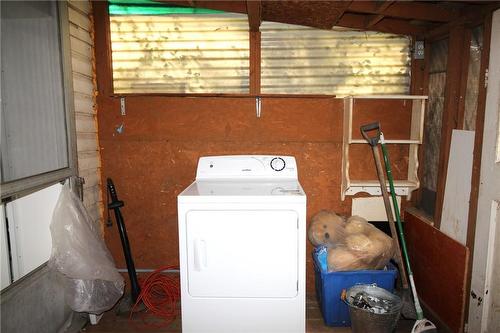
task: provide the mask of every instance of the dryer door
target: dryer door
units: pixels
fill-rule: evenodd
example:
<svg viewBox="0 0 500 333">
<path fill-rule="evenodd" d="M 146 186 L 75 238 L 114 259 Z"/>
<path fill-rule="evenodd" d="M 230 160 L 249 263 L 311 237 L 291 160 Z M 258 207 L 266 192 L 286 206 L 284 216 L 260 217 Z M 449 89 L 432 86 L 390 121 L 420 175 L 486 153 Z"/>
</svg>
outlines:
<svg viewBox="0 0 500 333">
<path fill-rule="evenodd" d="M 291 298 L 296 296 L 298 291 L 298 215 L 295 211 L 287 210 L 276 210 L 270 211 L 254 210 L 244 211 L 188 211 L 187 216 L 187 222 L 188 292 L 193 297 L 218 297 L 241 298 L 251 297 L 280 298 Z"/>
</svg>

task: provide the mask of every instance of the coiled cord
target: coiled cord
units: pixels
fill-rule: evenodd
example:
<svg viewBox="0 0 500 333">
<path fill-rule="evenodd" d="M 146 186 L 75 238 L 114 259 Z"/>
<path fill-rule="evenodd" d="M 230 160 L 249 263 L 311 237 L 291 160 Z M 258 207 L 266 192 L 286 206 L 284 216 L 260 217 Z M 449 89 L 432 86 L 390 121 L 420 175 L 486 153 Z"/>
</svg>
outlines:
<svg viewBox="0 0 500 333">
<path fill-rule="evenodd" d="M 165 266 L 159 268 L 153 272 L 143 281 L 140 280 L 141 291 L 136 302 L 130 311 L 129 320 L 132 320 L 133 315 L 136 313 L 140 315 L 144 326 L 148 328 L 161 328 L 171 324 L 176 319 L 179 314 L 180 284 L 178 275 L 170 273 L 166 274 L 162 272 L 166 270 L 178 270 L 179 266 Z M 147 310 L 138 312 L 138 307 L 142 302 L 145 306 Z M 151 318 L 151 316 L 161 319 L 159 321 Z"/>
</svg>

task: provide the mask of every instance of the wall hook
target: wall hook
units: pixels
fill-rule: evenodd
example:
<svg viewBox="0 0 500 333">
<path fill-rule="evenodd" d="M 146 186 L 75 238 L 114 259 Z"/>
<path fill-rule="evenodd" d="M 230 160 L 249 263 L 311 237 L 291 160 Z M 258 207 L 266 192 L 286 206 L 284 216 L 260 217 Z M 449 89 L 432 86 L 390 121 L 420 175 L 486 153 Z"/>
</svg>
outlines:
<svg viewBox="0 0 500 333">
<path fill-rule="evenodd" d="M 261 97 L 256 97 L 256 117 L 259 118 L 261 117 L 261 107 L 262 103 L 261 101 Z"/>
<path fill-rule="evenodd" d="M 120 111 L 122 116 L 125 116 L 126 114 L 125 97 L 121 97 L 120 100 Z"/>
</svg>

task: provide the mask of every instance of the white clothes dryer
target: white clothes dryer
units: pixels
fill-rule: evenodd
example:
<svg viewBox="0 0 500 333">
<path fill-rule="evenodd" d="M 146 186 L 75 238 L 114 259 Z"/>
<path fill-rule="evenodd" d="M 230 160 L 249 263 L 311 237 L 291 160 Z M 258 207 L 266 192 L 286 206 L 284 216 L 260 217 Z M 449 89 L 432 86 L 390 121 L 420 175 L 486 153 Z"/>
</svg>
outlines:
<svg viewBox="0 0 500 333">
<path fill-rule="evenodd" d="M 252 333 L 305 332 L 305 271 L 306 229 L 306 196 L 299 182 L 295 158 L 288 156 L 242 156 L 227 156 L 201 157 L 198 164 L 196 180 L 178 196 L 179 249 L 180 259 L 182 330 L 185 333 L 196 332 L 247 332 Z"/>
</svg>

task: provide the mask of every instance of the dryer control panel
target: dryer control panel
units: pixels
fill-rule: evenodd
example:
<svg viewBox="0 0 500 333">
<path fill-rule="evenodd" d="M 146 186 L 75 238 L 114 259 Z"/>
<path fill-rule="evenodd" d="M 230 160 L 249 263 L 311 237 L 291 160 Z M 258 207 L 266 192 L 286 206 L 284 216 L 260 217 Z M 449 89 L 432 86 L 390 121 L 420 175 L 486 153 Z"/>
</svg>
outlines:
<svg viewBox="0 0 500 333">
<path fill-rule="evenodd" d="M 232 155 L 228 156 L 213 156 L 201 157 L 198 163 L 196 180 L 221 179 L 237 179 L 241 178 L 246 179 L 298 179 L 296 160 L 293 156 L 254 155 L 253 155 Z"/>
</svg>

